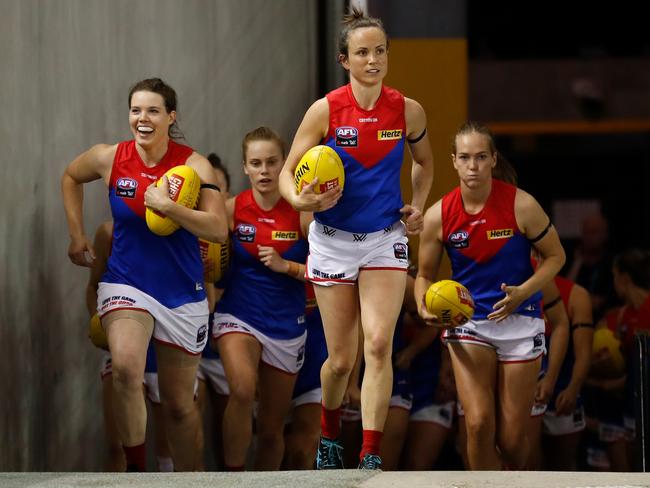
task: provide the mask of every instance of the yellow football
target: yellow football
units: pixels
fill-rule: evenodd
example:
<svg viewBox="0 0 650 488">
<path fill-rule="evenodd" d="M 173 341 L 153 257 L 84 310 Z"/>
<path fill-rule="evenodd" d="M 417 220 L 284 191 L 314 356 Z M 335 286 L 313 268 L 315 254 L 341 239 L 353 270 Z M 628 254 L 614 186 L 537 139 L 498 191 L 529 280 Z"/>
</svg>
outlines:
<svg viewBox="0 0 650 488">
<path fill-rule="evenodd" d="M 200 179 L 197 172 L 191 167 L 186 165 L 179 165 L 168 170 L 164 175 L 167 176 L 169 184 L 169 196 L 174 202 L 192 209 L 196 207 L 198 201 L 200 189 Z M 165 215 L 152 209 L 146 208 L 145 216 L 147 225 L 152 232 L 160 236 L 165 236 L 169 235 L 178 229 L 180 225 Z M 161 178 L 156 182 L 156 186 L 160 186 Z"/>
<path fill-rule="evenodd" d="M 591 373 L 600 377 L 616 377 L 622 375 L 625 369 L 625 358 L 622 351 L 621 341 L 615 336 L 612 330 L 606 327 L 602 327 L 595 330 L 593 337 L 592 350 L 595 357 L 592 363 L 592 368 Z"/>
<path fill-rule="evenodd" d="M 108 344 L 107 337 L 105 331 L 102 326 L 98 314 L 94 314 L 89 322 L 88 336 L 93 344 L 97 347 L 108 351 Z"/>
<path fill-rule="evenodd" d="M 208 266 L 205 267 L 205 281 L 209 283 L 214 283 L 220 280 L 223 276 L 228 267 L 230 259 L 230 248 L 229 241 L 223 244 L 210 242 L 203 239 L 199 239 L 199 242 L 201 257 L 204 262 L 209 258 Z"/>
<path fill-rule="evenodd" d="M 441 280 L 430 285 L 425 295 L 425 304 L 428 312 L 437 316 L 442 327 L 450 328 L 462 325 L 472 318 L 475 307 L 473 298 L 470 292 L 464 285 L 452 280 Z"/>
<path fill-rule="evenodd" d="M 294 172 L 294 179 L 297 191 L 301 192 L 304 186 L 310 183 L 316 178 L 318 178 L 318 184 L 314 188 L 314 192 L 319 194 L 338 186 L 343 188 L 345 180 L 345 174 L 343 164 L 335 150 L 328 146 L 324 145 L 318 145 L 310 149 L 303 155 Z"/>
</svg>

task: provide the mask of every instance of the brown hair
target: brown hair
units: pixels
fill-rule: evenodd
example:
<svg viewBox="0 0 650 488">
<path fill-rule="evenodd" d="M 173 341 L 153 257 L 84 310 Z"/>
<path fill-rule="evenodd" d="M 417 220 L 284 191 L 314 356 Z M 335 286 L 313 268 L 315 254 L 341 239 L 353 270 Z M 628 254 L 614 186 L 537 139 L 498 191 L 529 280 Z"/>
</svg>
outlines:
<svg viewBox="0 0 650 488">
<path fill-rule="evenodd" d="M 617 255 L 614 259 L 613 265 L 619 272 L 628 274 L 634 285 L 645 290 L 650 290 L 650 251 L 643 249 L 633 248 L 625 251 Z"/>
<path fill-rule="evenodd" d="M 129 92 L 128 100 L 129 108 L 131 108 L 132 97 L 135 92 L 142 91 L 152 92 L 160 95 L 164 101 L 166 111 L 170 113 L 173 111 L 177 111 L 177 95 L 174 89 L 159 78 L 148 78 L 140 81 L 133 85 Z M 176 119 L 173 124 L 169 128 L 169 137 L 173 139 L 186 139 L 179 128 Z"/>
<path fill-rule="evenodd" d="M 518 185 L 518 176 L 516 171 L 513 165 L 503 156 L 501 152 L 497 151 L 497 155 L 496 164 L 494 168 L 492 168 L 492 177 L 499 180 L 503 181 L 511 185 L 516 186 Z"/>
<path fill-rule="evenodd" d="M 220 157 L 215 153 L 209 153 L 207 158 L 213 168 L 221 171 L 224 175 L 226 182 L 227 188 L 220 190 L 225 191 L 229 191 L 230 185 L 230 175 L 227 168 L 224 165 Z"/>
<path fill-rule="evenodd" d="M 352 7 L 349 13 L 344 16 L 341 23 L 342 27 L 339 36 L 338 44 L 339 54 L 348 57 L 348 39 L 350 32 L 358 28 L 375 27 L 381 30 L 385 34 L 387 47 L 389 43 L 389 39 L 385 29 L 381 20 L 377 18 L 367 16 L 363 11 L 356 7 Z"/>
<path fill-rule="evenodd" d="M 247 133 L 242 142 L 242 159 L 244 163 L 246 161 L 247 149 L 250 142 L 259 140 L 268 141 L 272 141 L 277 144 L 281 151 L 283 160 L 286 156 L 286 147 L 282 138 L 272 129 L 266 126 L 261 126 Z"/>
<path fill-rule="evenodd" d="M 477 133 L 485 136 L 488 140 L 490 151 L 493 155 L 497 151 L 493 136 L 489 129 L 485 126 L 477 122 L 473 121 L 466 121 L 459 129 L 455 135 L 452 142 L 452 148 L 453 154 L 457 154 L 457 150 L 456 141 L 457 137 L 464 135 L 468 135 L 473 133 Z"/>
</svg>

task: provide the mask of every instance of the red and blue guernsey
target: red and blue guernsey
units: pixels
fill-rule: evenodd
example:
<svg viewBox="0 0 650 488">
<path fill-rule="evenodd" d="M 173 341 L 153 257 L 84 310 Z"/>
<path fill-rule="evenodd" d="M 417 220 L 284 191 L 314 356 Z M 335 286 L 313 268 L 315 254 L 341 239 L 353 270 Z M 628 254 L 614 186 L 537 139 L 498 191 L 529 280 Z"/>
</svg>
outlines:
<svg viewBox="0 0 650 488">
<path fill-rule="evenodd" d="M 309 247 L 300 227 L 300 213 L 294 210 L 283 198 L 270 210 L 265 212 L 256 202 L 250 189 L 239 194 L 235 200 L 234 219 L 234 231 L 232 237 L 232 258 L 225 284 L 225 291 L 217 306 L 218 312 L 230 314 L 245 322 L 266 336 L 276 339 L 292 339 L 305 333 L 305 283 L 285 274 L 275 272 L 268 268 L 260 261 L 257 246 L 271 246 L 285 259 L 296 262 L 305 263 Z"/>
<path fill-rule="evenodd" d="M 146 167 L 136 149 L 135 140 L 120 142 L 114 159 L 109 186 L 109 198 L 114 224 L 112 252 L 108 260 L 106 272 L 102 278 L 102 282 L 130 285 L 149 295 L 168 308 L 175 308 L 184 304 L 201 301 L 206 297 L 203 288 L 203 270 L 197 237 L 181 227 L 169 236 L 159 236 L 150 231 L 146 224 L 145 217 L 144 194 L 147 187 L 161 177 L 166 171 L 175 166 L 184 164 L 193 151 L 190 147 L 170 141 L 167 152 L 158 165 L 151 167 Z"/>
<path fill-rule="evenodd" d="M 400 209 L 403 205 L 400 186 L 400 174 L 403 158 L 406 133 L 406 125 L 404 111 L 405 103 L 403 95 L 394 89 L 384 86 L 373 110 L 363 110 L 355 100 L 350 84 L 327 93 L 329 108 L 329 129 L 323 143 L 333 148 L 341 158 L 345 171 L 345 187 L 341 198 L 334 208 L 315 214 L 315 219 L 320 223 L 349 232 L 373 232 L 389 227 L 401 218 Z"/>
<path fill-rule="evenodd" d="M 500 287 L 503 282 L 509 285 L 519 285 L 527 280 L 534 273 L 530 259 L 531 245 L 527 238 L 519 231 L 515 216 L 514 205 L 517 188 L 498 180 L 493 179 L 491 193 L 482 210 L 473 216 L 465 211 L 459 186 L 442 198 L 442 238 L 452 265 L 452 278 L 467 287 L 472 294 L 476 305 L 474 320 L 485 320 L 493 310 L 493 305 L 505 296 Z M 540 303 L 541 293 L 534 294 L 522 303 L 514 313 L 532 317 L 541 317 Z"/>
</svg>

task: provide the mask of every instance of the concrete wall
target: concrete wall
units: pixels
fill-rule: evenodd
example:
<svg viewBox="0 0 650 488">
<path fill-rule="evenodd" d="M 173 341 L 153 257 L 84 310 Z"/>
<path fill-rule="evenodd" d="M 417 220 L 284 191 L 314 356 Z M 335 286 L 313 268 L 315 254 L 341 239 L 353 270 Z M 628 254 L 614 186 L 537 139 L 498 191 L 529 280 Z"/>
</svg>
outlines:
<svg viewBox="0 0 650 488">
<path fill-rule="evenodd" d="M 271 125 L 290 140 L 305 110 L 315 97 L 315 0 L 0 0 L 0 57 L 3 110 L 0 119 L 0 181 L 0 331 L 0 471 L 100 470 L 103 447 L 99 374 L 101 355 L 86 338 L 87 319 L 82 299 L 88 271 L 70 264 L 66 255 L 68 240 L 59 188 L 60 177 L 66 164 L 83 150 L 98 142 L 112 143 L 129 137 L 127 96 L 130 85 L 145 77 L 160 76 L 177 90 L 179 97 L 179 121 L 188 143 L 201 152 L 217 151 L 231 168 L 235 191 L 245 186 L 239 167 L 242 134 L 261 124 Z M 85 219 L 88 234 L 110 215 L 104 185 L 98 182 L 86 186 Z"/>
</svg>

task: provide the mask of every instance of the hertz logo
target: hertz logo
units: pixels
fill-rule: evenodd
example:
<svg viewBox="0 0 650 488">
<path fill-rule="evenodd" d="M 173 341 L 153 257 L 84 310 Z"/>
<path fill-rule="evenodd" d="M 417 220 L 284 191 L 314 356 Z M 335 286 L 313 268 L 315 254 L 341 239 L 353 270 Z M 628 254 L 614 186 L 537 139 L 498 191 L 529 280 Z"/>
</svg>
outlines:
<svg viewBox="0 0 650 488">
<path fill-rule="evenodd" d="M 491 230 L 487 231 L 487 238 L 488 240 L 499 239 L 505 239 L 509 238 L 513 236 L 513 229 L 501 229 L 497 230 Z"/>
<path fill-rule="evenodd" d="M 272 240 L 278 240 L 291 241 L 298 240 L 298 232 L 296 231 L 273 231 L 272 234 Z"/>
<path fill-rule="evenodd" d="M 377 133 L 377 139 L 380 140 L 392 140 L 401 139 L 402 137 L 402 131 L 401 129 L 399 130 L 379 130 Z"/>
</svg>

